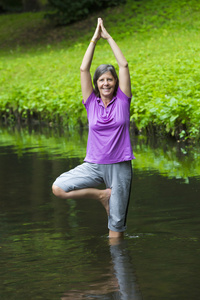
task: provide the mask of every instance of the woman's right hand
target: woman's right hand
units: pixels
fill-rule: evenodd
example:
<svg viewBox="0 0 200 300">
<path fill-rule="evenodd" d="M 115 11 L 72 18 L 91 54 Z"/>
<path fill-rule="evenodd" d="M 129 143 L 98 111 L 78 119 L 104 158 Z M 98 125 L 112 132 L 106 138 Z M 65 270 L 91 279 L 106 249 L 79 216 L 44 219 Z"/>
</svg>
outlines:
<svg viewBox="0 0 200 300">
<path fill-rule="evenodd" d="M 96 29 L 93 36 L 92 41 L 97 42 L 101 37 L 101 20 L 102 22 L 101 18 L 98 18 L 97 25 Z"/>
</svg>

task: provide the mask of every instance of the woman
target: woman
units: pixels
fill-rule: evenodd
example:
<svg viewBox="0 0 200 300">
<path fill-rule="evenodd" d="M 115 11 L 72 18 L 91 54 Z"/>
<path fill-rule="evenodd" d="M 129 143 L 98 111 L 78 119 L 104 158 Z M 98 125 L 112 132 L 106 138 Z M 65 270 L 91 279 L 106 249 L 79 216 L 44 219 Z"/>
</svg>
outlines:
<svg viewBox="0 0 200 300">
<path fill-rule="evenodd" d="M 132 172 L 131 161 L 134 157 L 132 151 L 129 133 L 129 126 L 131 91 L 131 85 L 128 64 L 119 47 L 105 29 L 102 19 L 98 18 L 96 30 L 84 56 L 80 69 L 81 73 L 81 83 L 83 99 L 83 103 L 87 111 L 89 130 L 86 157 L 83 164 L 68 172 L 62 174 L 56 180 L 53 185 L 53 193 L 60 198 L 67 199 L 90 198 L 99 200 L 103 205 L 107 212 L 108 218 L 109 238 L 118 238 L 123 237 L 123 233 L 126 228 L 126 219 L 130 194 Z M 107 40 L 114 54 L 119 67 L 119 81 L 115 70 L 112 65 L 100 65 L 95 72 L 93 80 L 94 84 L 94 90 L 90 73 L 90 68 L 92 61 L 95 48 L 97 43 L 100 38 Z M 107 188 L 103 190 L 96 189 L 96 186 L 104 182 Z"/>
</svg>

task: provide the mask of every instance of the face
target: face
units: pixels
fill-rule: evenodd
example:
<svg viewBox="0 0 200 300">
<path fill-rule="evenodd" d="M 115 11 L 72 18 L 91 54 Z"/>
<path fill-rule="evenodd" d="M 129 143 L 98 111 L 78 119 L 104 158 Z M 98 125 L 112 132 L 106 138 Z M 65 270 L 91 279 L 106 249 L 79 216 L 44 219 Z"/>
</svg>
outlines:
<svg viewBox="0 0 200 300">
<path fill-rule="evenodd" d="M 99 90 L 100 95 L 101 99 L 103 97 L 112 99 L 115 88 L 116 82 L 117 81 L 113 76 L 110 71 L 103 74 L 98 78 L 97 82 L 97 86 Z"/>
</svg>

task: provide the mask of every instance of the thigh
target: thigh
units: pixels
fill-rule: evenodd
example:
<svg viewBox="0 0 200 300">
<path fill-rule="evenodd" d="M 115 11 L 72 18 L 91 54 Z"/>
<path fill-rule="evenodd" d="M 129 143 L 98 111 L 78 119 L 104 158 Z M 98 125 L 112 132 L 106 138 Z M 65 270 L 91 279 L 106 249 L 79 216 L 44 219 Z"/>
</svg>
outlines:
<svg viewBox="0 0 200 300">
<path fill-rule="evenodd" d="M 108 220 L 108 228 L 114 231 L 121 232 L 125 231 L 126 227 L 126 219 L 127 215 L 130 196 L 132 177 L 132 170 L 131 161 L 123 162 L 111 165 L 108 165 L 108 169 L 106 173 L 104 178 L 106 185 L 112 189 L 110 200 L 109 202 L 110 212 Z"/>
<path fill-rule="evenodd" d="M 69 171 L 62 174 L 54 181 L 54 185 L 58 186 L 66 192 L 68 192 L 74 190 L 86 188 L 95 187 L 102 183 L 103 181 L 102 177 L 97 164 L 92 164 L 86 162 L 82 164 Z"/>
</svg>

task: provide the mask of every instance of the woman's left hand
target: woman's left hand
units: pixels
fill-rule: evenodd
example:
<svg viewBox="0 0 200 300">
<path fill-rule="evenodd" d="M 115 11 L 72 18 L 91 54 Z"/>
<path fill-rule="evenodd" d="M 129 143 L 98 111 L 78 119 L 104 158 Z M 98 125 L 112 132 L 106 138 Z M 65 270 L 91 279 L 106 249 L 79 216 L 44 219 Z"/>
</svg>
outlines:
<svg viewBox="0 0 200 300">
<path fill-rule="evenodd" d="M 107 39 L 111 38 L 110 34 L 108 33 L 103 24 L 103 20 L 101 18 L 100 20 L 101 33 L 101 37 L 104 39 L 109 40 Z"/>
</svg>

